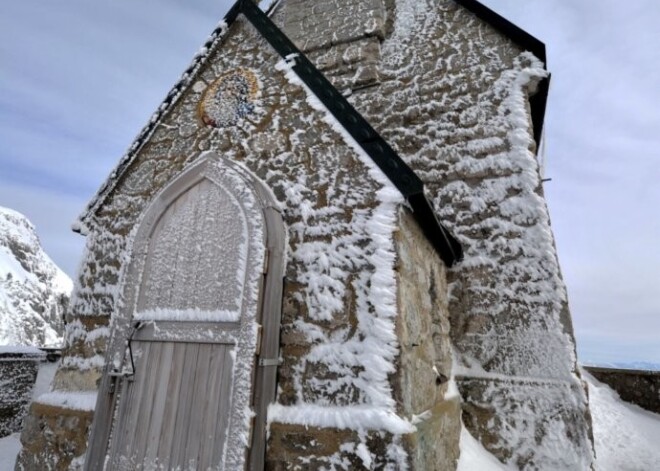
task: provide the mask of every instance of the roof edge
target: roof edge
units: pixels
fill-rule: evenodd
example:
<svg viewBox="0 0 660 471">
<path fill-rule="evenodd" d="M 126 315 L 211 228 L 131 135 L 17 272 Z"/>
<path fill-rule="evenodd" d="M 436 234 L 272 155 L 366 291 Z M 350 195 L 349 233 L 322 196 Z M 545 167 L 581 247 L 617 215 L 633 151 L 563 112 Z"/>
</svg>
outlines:
<svg viewBox="0 0 660 471">
<path fill-rule="evenodd" d="M 121 176 L 159 125 L 163 117 L 171 110 L 185 90 L 190 86 L 197 73 L 206 62 L 217 45 L 222 42 L 229 28 L 240 12 L 239 0 L 232 6 L 209 36 L 184 72 L 181 77 L 170 90 L 155 112 L 151 116 L 148 122 L 137 135 L 128 149 L 86 206 L 72 226 L 74 232 L 85 234 L 92 216 L 115 187 L 116 179 Z"/>
<path fill-rule="evenodd" d="M 238 0 L 231 8 L 219 26 L 212 34 L 202 48 L 204 54 L 196 58 L 169 93 L 148 124 L 137 137 L 127 153 L 91 201 L 79 219 L 80 224 L 73 230 L 81 233 L 92 216 L 114 188 L 117 180 L 125 171 L 151 136 L 161 120 L 191 83 L 193 78 L 209 58 L 211 50 L 224 39 L 225 34 L 239 15 L 243 14 L 246 18 L 283 59 L 295 54 L 296 60 L 293 69 L 298 76 L 343 127 L 348 132 L 401 193 L 412 209 L 415 218 L 445 264 L 450 267 L 462 259 L 463 254 L 460 244 L 439 221 L 431 204 L 425 195 L 423 183 L 417 175 L 367 121 L 292 42 L 252 0 Z"/>
<path fill-rule="evenodd" d="M 547 59 L 545 43 L 489 8 L 477 0 L 453 0 L 465 8 L 506 36 L 523 49 L 533 53 L 543 64 L 547 71 Z M 537 93 L 529 98 L 532 118 L 533 136 L 536 143 L 537 154 L 541 146 L 550 80 L 550 74 L 539 82 Z"/>
<path fill-rule="evenodd" d="M 467 9 L 505 35 L 524 49 L 531 52 L 547 66 L 546 48 L 543 42 L 486 6 L 477 0 L 453 0 L 457 3 Z"/>
</svg>

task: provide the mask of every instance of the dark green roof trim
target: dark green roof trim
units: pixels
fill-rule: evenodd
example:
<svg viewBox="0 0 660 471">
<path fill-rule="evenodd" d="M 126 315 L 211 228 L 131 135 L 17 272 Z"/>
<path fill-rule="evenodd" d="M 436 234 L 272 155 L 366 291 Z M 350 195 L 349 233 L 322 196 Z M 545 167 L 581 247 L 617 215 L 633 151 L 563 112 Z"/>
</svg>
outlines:
<svg viewBox="0 0 660 471">
<path fill-rule="evenodd" d="M 424 193 L 423 183 L 417 175 L 373 128 L 368 122 L 328 80 L 252 0 L 239 0 L 229 12 L 233 14 L 236 7 L 263 36 L 283 59 L 295 54 L 295 63 L 292 68 L 304 83 L 362 148 L 402 194 L 412 209 L 413 215 L 429 240 L 447 266 L 451 266 L 462 259 L 462 249 L 459 243 L 438 220 L 431 204 Z"/>
<path fill-rule="evenodd" d="M 551 73 L 546 78 L 542 79 L 538 85 L 537 92 L 529 98 L 530 108 L 533 127 L 534 138 L 537 145 L 537 154 L 540 149 L 543 133 L 547 102 L 551 78 Z"/>
</svg>

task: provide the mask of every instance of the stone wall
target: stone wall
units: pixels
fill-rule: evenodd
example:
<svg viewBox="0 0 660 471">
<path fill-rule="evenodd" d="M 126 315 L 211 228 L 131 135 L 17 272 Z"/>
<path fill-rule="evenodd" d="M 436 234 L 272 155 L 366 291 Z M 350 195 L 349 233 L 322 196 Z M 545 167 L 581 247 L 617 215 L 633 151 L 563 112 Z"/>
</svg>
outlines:
<svg viewBox="0 0 660 471">
<path fill-rule="evenodd" d="M 417 428 L 416 432 L 405 436 L 404 442 L 410 457 L 411 470 L 448 471 L 455 469 L 459 453 L 460 424 L 460 396 L 448 394 L 452 373 L 452 359 L 447 292 L 446 269 L 431 245 L 408 210 L 399 211 L 399 222 L 396 234 L 399 314 L 397 324 L 400 352 L 395 383 L 395 396 L 404 416 L 413 418 Z"/>
<path fill-rule="evenodd" d="M 349 468 L 368 457 L 377 469 L 405 466 L 406 456 L 397 433 L 378 425 L 341 425 L 342 407 L 357 407 L 409 427 L 407 419 L 397 415 L 392 372 L 398 355 L 395 331 L 396 297 L 393 264 L 396 255 L 392 236 L 401 197 L 327 121 L 327 116 L 309 103 L 305 89 L 287 79 L 284 71 L 276 70 L 281 59 L 248 23 L 239 18 L 223 41 L 219 41 L 209 50 L 203 66 L 191 78 L 185 92 L 155 122 L 144 142 L 122 160 L 128 170 L 110 184 L 113 189 L 87 222 L 87 248 L 71 305 L 64 356 L 55 379 L 55 390 L 63 395 L 96 390 L 101 376 L 110 320 L 121 297 L 123 274 L 130 256 L 133 232 L 144 209 L 162 188 L 208 149 L 247 167 L 271 188 L 283 207 L 282 214 L 288 229 L 288 260 L 283 301 L 282 344 L 278 402 L 285 416 L 270 423 L 270 447 L 266 459 L 272 469 L 316 469 L 308 463 L 339 463 Z M 26 469 L 37 469 L 35 463 L 68 463 L 84 451 L 90 416 L 68 409 L 51 410 L 41 403 L 32 407 L 29 427 L 24 430 L 21 460 Z M 253 74 L 259 87 L 247 114 L 225 126 L 208 126 L 200 114 L 200 102 L 206 89 L 217 80 L 236 72 Z M 290 416 L 304 406 L 324 411 L 326 420 L 321 427 Z M 69 425 L 76 422 L 79 434 L 66 449 Z M 381 368 L 366 368 L 360 363 L 369 358 Z M 321 447 L 329 434 L 340 438 Z"/>
<path fill-rule="evenodd" d="M 593 459 L 590 422 L 586 393 L 576 368 L 574 342 L 564 283 L 561 278 L 532 137 L 528 95 L 546 72 L 538 59 L 520 49 L 506 37 L 451 0 L 398 0 L 388 11 L 393 25 L 380 46 L 379 86 L 354 91 L 350 99 L 423 180 L 440 218 L 463 245 L 466 260 L 448 272 L 450 299 L 451 336 L 457 352 L 457 381 L 465 403 L 463 414 L 465 425 L 501 460 L 523 469 L 589 469 Z M 521 409 L 535 412 L 520 414 Z"/>
<path fill-rule="evenodd" d="M 391 0 L 371 0 L 356 2 L 349 0 L 335 0 L 324 2 L 305 0 L 292 0 L 284 2 L 273 18 L 282 28 L 285 33 L 332 82 L 339 91 L 351 91 L 375 85 L 380 81 L 380 53 L 381 43 L 386 35 L 392 19 L 387 7 Z"/>
<path fill-rule="evenodd" d="M 616 391 L 623 400 L 637 405 L 652 412 L 660 414 L 660 371 L 652 371 L 621 369 L 594 367 L 590 365 L 583 368 L 598 380 L 606 384 Z"/>
<path fill-rule="evenodd" d="M 445 396 L 450 369 L 450 335 L 457 352 L 455 377 L 464 400 L 463 419 L 474 435 L 502 460 L 523 469 L 589 469 L 592 457 L 587 399 L 576 369 L 571 325 L 536 162 L 527 106 L 527 93 L 545 73 L 542 63 L 450 0 L 370 0 L 365 2 L 289 0 L 278 9 L 273 18 L 308 54 L 422 178 L 442 220 L 464 244 L 467 260 L 447 274 L 391 193 L 387 182 L 333 129 L 331 120 L 311 104 L 303 88 L 287 80 L 279 56 L 241 19 L 199 59 L 201 66 L 184 78 L 184 93 L 160 110 L 140 141 L 119 164 L 127 170 L 108 182 L 108 189 L 86 222 L 89 231 L 87 249 L 73 299 L 64 358 L 55 381 L 61 392 L 95 389 L 100 376 L 110 320 L 121 297 L 123 271 L 130 256 L 133 229 L 155 194 L 205 151 L 212 150 L 247 167 L 270 187 L 281 204 L 290 239 L 285 284 L 278 405 L 285 412 L 271 423 L 267 463 L 273 469 L 314 469 L 332 464 L 341 469 L 405 469 L 451 469 L 458 449 L 458 399 Z M 203 92 L 226 73 L 249 69 L 257 78 L 259 91 L 246 114 L 225 127 L 208 127 L 198 113 Z M 354 407 L 376 407 L 401 423 L 416 422 L 415 433 L 403 434 L 373 427 L 354 430 L 342 425 L 336 412 Z M 79 442 L 69 451 L 57 439 L 40 439 L 38 426 L 31 431 L 43 462 L 66 461 L 84 448 Z M 325 424 L 304 421 L 290 413 L 307 407 L 327 412 Z M 77 411 L 56 411 L 53 425 L 63 437 Z M 31 423 L 46 423 L 48 414 L 34 406 Z M 364 358 L 382 359 L 380 370 L 363 367 Z M 23 463 L 36 463 L 34 448 L 23 454 Z M 373 337 L 383 325 L 390 336 Z M 394 273 L 389 274 L 388 261 L 397 259 Z"/>
<path fill-rule="evenodd" d="M 15 351 L 4 347 L 0 353 L 0 438 L 4 437 L 21 430 L 23 419 L 27 412 L 40 364 L 45 358 L 45 354 L 37 350 L 29 352 L 19 348 Z"/>
<path fill-rule="evenodd" d="M 83 460 L 93 415 L 93 411 L 72 409 L 67 407 L 57 406 L 33 402 L 30 407 L 29 413 L 25 420 L 21 437 L 22 448 L 17 458 L 15 471 L 57 471 L 78 470 L 82 469 Z"/>
</svg>

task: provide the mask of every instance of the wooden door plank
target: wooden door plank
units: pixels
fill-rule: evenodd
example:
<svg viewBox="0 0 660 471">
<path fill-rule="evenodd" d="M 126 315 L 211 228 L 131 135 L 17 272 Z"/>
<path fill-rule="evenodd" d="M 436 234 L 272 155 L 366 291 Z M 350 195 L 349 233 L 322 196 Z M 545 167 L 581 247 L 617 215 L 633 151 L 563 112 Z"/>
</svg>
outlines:
<svg viewBox="0 0 660 471">
<path fill-rule="evenodd" d="M 135 465 L 143 465 L 144 456 L 146 451 L 146 446 L 148 435 L 148 431 L 153 410 L 155 394 L 155 390 L 158 380 L 161 362 L 163 358 L 162 352 L 164 344 L 160 343 L 150 345 L 148 361 L 145 366 L 145 370 L 143 373 L 147 378 L 142 390 L 139 394 L 139 405 L 137 411 L 137 419 L 133 434 L 131 460 Z"/>
<path fill-rule="evenodd" d="M 172 362 L 174 350 L 174 343 L 163 343 L 159 353 L 161 358 L 159 364 L 157 375 L 155 379 L 154 400 L 152 406 L 152 410 L 147 435 L 147 442 L 145 448 L 145 453 L 143 462 L 148 466 L 161 463 L 157 453 L 158 449 L 158 445 L 162 437 L 162 425 L 165 417 L 168 413 L 166 409 L 167 395 L 168 393 L 167 388 L 172 370 Z"/>
<path fill-rule="evenodd" d="M 219 408 L 216 421 L 214 434 L 217 443 L 223 445 L 214 448 L 213 452 L 212 463 L 225 462 L 228 427 L 230 423 L 231 392 L 232 388 L 233 372 L 234 365 L 232 352 L 233 347 L 227 347 L 224 357 L 225 361 L 220 379 L 219 387 L 219 396 L 228 398 L 230 399 L 219 403 Z"/>
<path fill-rule="evenodd" d="M 211 200 L 211 194 L 215 189 L 211 182 L 206 180 L 199 185 L 202 186 L 198 200 L 198 208 L 196 226 L 197 231 L 194 235 L 194 239 L 191 243 L 192 249 L 190 256 L 190 262 L 195 269 L 191 270 L 190 291 L 188 295 L 195 300 L 195 307 L 204 310 L 210 310 L 217 309 L 217 303 L 207 304 L 207 299 L 212 296 L 212 292 L 202 285 L 208 274 L 205 270 L 200 269 L 209 258 L 209 254 L 204 251 L 204 243 L 211 235 L 213 231 L 220 223 L 214 214 L 215 206 Z"/>
<path fill-rule="evenodd" d="M 115 417 L 112 418 L 115 420 L 115 426 L 111 430 L 111 434 L 108 446 L 108 455 L 112 458 L 109 462 L 114 463 L 114 457 L 118 456 L 118 452 L 121 448 L 123 444 L 125 423 L 127 416 L 126 412 L 131 402 L 134 392 L 134 382 L 127 379 L 123 379 L 117 378 L 115 387 L 120 389 L 118 399 L 118 403 Z"/>
<path fill-rule="evenodd" d="M 136 305 L 137 312 L 160 306 L 165 306 L 174 282 L 174 274 L 170 265 L 175 262 L 170 246 L 177 243 L 170 238 L 178 236 L 171 226 L 171 215 L 177 212 L 178 201 L 173 201 L 161 216 L 156 226 L 149 237 L 149 241 L 146 251 L 146 260 L 142 275 L 138 301 Z"/>
<path fill-rule="evenodd" d="M 196 366 L 197 372 L 194 383 L 191 386 L 193 389 L 191 409 L 188 425 L 188 435 L 186 441 L 186 462 L 194 469 L 198 469 L 198 458 L 202 440 L 203 418 L 209 412 L 205 407 L 205 400 L 208 395 L 208 389 L 209 369 L 211 362 L 211 354 L 213 346 L 206 344 L 199 345 L 199 353 Z"/>
<path fill-rule="evenodd" d="M 162 290 L 158 305 L 153 307 L 177 307 L 172 303 L 173 299 L 172 295 L 178 282 L 177 276 L 184 261 L 181 257 L 183 249 L 184 235 L 181 225 L 177 223 L 183 210 L 187 200 L 186 196 L 189 194 L 189 190 L 175 201 L 176 208 L 171 212 L 166 213 L 168 228 L 169 232 L 168 237 L 161 245 L 162 249 L 168 253 L 166 257 L 161 256 L 160 261 L 161 269 L 169 273 L 171 277 L 171 282 L 166 290 Z"/>
<path fill-rule="evenodd" d="M 177 410 L 179 403 L 180 394 L 183 387 L 183 377 L 186 348 L 186 344 L 178 343 L 174 343 L 170 377 L 165 392 L 166 396 L 165 413 L 161 427 L 161 437 L 158 449 L 158 455 L 161 463 L 164 469 L 170 469 L 170 459 L 175 433 Z"/>
<path fill-rule="evenodd" d="M 197 371 L 196 367 L 199 348 L 199 344 L 185 344 L 186 351 L 184 365 L 181 390 L 177 407 L 177 414 L 175 426 L 175 435 L 172 446 L 172 453 L 170 459 L 170 465 L 173 469 L 179 466 L 183 469 L 187 469 L 187 464 L 185 461 L 185 449 L 187 441 L 187 434 L 189 423 L 190 412 L 192 407 L 193 387 Z"/>
<path fill-rule="evenodd" d="M 194 305 L 194 298 L 190 299 L 190 292 L 194 274 L 196 268 L 191 257 L 194 253 L 195 238 L 202 236 L 197 229 L 197 218 L 199 210 L 199 199 L 203 193 L 204 180 L 180 196 L 178 200 L 180 210 L 173 219 L 171 223 L 176 225 L 178 240 L 176 246 L 176 257 L 174 271 L 174 283 L 169 293 L 169 297 L 166 306 L 174 308 L 185 309 Z"/>
<path fill-rule="evenodd" d="M 149 360 L 150 344 L 137 342 L 133 342 L 132 347 L 134 353 L 135 367 L 136 368 L 132 386 L 132 394 L 125 398 L 120 398 L 119 401 L 126 401 L 121 408 L 123 411 L 122 415 L 118 417 L 118 437 L 117 444 L 113 451 L 114 459 L 111 461 L 115 467 L 121 466 L 123 461 L 128 460 L 128 454 L 130 449 L 137 418 L 137 409 L 134 402 L 139 401 L 140 393 L 143 388 L 148 376 L 146 373 L 148 360 Z"/>
<path fill-rule="evenodd" d="M 220 396 L 220 382 L 225 364 L 225 359 L 227 347 L 223 345 L 218 345 L 213 348 L 209 370 L 209 383 L 208 392 L 206 395 L 204 408 L 207 412 L 202 423 L 202 435 L 200 452 L 199 457 L 199 463 L 201 470 L 219 465 L 213 462 L 213 449 L 217 447 L 222 447 L 225 443 L 219 443 L 215 436 L 215 429 L 221 402 L 228 401 L 229 398 Z"/>
</svg>

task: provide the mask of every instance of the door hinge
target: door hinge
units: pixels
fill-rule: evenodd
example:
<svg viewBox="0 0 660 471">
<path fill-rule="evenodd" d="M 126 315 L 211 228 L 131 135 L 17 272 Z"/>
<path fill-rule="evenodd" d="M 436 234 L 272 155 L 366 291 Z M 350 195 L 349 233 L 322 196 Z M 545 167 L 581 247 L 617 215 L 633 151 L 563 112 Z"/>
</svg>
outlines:
<svg viewBox="0 0 660 471">
<path fill-rule="evenodd" d="M 252 439 L 253 437 L 256 420 L 256 416 L 253 415 L 250 420 L 249 438 L 248 439 L 247 444 L 248 442 L 248 448 L 251 448 L 252 444 Z"/>
<path fill-rule="evenodd" d="M 256 342 L 255 355 L 260 355 L 261 351 L 262 341 L 262 335 L 263 329 L 261 324 L 257 324 L 257 337 Z"/>
<path fill-rule="evenodd" d="M 264 358 L 260 358 L 258 362 L 259 366 L 267 367 L 272 366 L 279 366 L 282 364 L 282 360 L 279 358 L 270 359 Z"/>
<path fill-rule="evenodd" d="M 108 394 L 112 394 L 115 392 L 118 381 L 122 379 L 126 378 L 127 381 L 133 381 L 134 377 L 134 371 L 124 369 L 120 371 L 118 370 L 113 370 L 107 373 L 110 380 L 108 386 Z"/>
<path fill-rule="evenodd" d="M 262 272 L 264 275 L 268 273 L 269 263 L 270 255 L 270 251 L 269 249 L 265 249 L 264 256 L 264 261 L 263 268 Z"/>
</svg>

